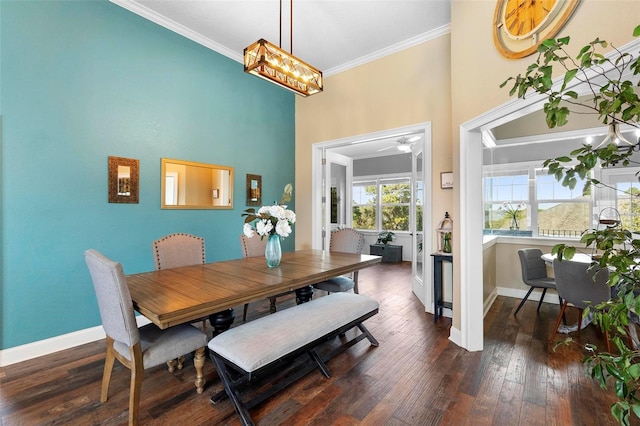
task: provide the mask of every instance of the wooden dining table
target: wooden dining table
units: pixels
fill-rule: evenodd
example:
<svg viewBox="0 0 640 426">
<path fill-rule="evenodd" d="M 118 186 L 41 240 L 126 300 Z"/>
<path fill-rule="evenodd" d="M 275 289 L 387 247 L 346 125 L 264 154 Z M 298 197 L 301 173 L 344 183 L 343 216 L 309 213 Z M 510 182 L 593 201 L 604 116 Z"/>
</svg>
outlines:
<svg viewBox="0 0 640 426">
<path fill-rule="evenodd" d="M 135 309 L 155 324 L 161 329 L 198 320 L 211 315 L 232 311 L 232 308 L 295 290 L 309 299 L 312 294 L 311 285 L 330 278 L 358 271 L 382 261 L 380 256 L 334 252 L 318 250 L 299 250 L 283 253 L 281 264 L 274 268 L 267 267 L 264 257 L 251 257 L 128 275 L 127 281 Z"/>
</svg>

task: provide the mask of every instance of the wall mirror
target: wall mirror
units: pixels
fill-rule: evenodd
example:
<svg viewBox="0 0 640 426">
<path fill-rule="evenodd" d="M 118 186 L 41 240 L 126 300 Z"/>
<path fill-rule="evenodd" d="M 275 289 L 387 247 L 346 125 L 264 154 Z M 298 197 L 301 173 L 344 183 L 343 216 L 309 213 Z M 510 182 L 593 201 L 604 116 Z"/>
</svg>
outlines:
<svg viewBox="0 0 640 426">
<path fill-rule="evenodd" d="M 161 158 L 161 208 L 166 209 L 233 209 L 233 191 L 234 171 L 233 167 L 171 159 Z"/>
<path fill-rule="evenodd" d="M 246 174 L 246 206 L 259 206 L 262 204 L 261 193 L 261 175 Z"/>
<path fill-rule="evenodd" d="M 108 156 L 108 197 L 109 203 L 139 203 L 139 160 L 119 157 Z"/>
</svg>

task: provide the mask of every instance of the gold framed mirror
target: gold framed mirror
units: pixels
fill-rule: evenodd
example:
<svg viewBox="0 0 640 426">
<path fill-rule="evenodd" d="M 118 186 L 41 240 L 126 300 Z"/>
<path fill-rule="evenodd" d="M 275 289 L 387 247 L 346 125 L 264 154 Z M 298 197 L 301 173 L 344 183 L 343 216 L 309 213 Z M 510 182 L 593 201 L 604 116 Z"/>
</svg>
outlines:
<svg viewBox="0 0 640 426">
<path fill-rule="evenodd" d="M 120 157 L 108 156 L 108 199 L 109 203 L 139 203 L 139 160 Z"/>
<path fill-rule="evenodd" d="M 161 158 L 161 209 L 233 209 L 233 193 L 234 171 L 233 167 L 180 160 Z"/>
<path fill-rule="evenodd" d="M 260 175 L 248 174 L 246 176 L 246 206 L 259 206 L 262 204 L 261 191 L 262 184 Z"/>
</svg>

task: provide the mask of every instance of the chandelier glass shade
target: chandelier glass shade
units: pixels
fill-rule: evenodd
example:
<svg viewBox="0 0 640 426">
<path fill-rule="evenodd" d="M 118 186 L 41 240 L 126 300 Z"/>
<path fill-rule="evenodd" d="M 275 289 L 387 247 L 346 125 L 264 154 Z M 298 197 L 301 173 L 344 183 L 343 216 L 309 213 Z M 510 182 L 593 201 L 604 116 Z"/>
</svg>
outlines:
<svg viewBox="0 0 640 426">
<path fill-rule="evenodd" d="M 264 39 L 260 39 L 244 49 L 244 71 L 270 81 L 305 97 L 323 91 L 323 81 L 322 72 L 296 57 Z"/>
<path fill-rule="evenodd" d="M 596 146 L 596 149 L 606 146 L 610 143 L 614 143 L 617 145 L 622 145 L 622 147 L 634 146 L 635 144 L 629 141 L 621 134 L 618 123 L 616 121 L 612 121 L 609 125 L 608 132 L 606 136 L 600 144 Z"/>
</svg>

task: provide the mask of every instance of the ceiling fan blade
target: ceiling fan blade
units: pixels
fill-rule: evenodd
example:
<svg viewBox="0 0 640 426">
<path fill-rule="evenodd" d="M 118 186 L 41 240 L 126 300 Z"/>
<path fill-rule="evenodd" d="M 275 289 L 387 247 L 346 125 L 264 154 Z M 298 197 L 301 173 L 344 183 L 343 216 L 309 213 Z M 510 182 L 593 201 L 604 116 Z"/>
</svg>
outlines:
<svg viewBox="0 0 640 426">
<path fill-rule="evenodd" d="M 395 144 L 394 146 L 390 146 L 383 148 L 377 150 L 377 152 L 381 152 L 395 147 Z"/>
</svg>

